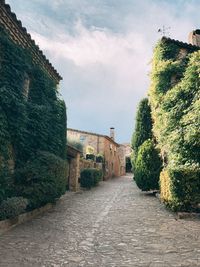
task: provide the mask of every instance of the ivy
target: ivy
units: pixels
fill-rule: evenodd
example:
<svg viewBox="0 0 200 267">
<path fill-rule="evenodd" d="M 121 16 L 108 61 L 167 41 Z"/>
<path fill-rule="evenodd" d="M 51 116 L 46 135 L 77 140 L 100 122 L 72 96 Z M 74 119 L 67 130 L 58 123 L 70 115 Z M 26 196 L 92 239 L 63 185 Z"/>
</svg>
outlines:
<svg viewBox="0 0 200 267">
<path fill-rule="evenodd" d="M 56 82 L 48 76 L 46 72 L 33 62 L 28 49 L 24 49 L 12 41 L 6 31 L 0 26 L 0 193 L 9 191 L 5 188 L 4 176 L 5 169 L 11 170 L 9 176 L 11 180 L 14 172 L 29 165 L 31 161 L 38 153 L 38 151 L 44 151 L 59 158 L 66 159 L 66 110 L 65 103 L 59 97 L 56 86 Z M 30 85 L 26 96 L 24 89 L 25 80 L 29 77 Z M 8 196 L 6 192 L 0 201 Z M 63 189 L 59 191 L 63 194 Z M 58 192 L 54 195 L 59 196 Z M 38 163 L 38 171 L 40 167 Z"/>
<path fill-rule="evenodd" d="M 153 121 L 153 132 L 158 144 L 157 144 L 165 158 L 166 171 L 161 176 L 161 180 L 165 182 L 161 182 L 161 196 L 170 195 L 170 200 L 164 199 L 173 209 L 187 210 L 193 207 L 195 202 L 199 201 L 200 189 L 199 185 L 200 151 L 200 97 L 200 51 L 194 51 L 197 49 L 188 49 L 185 57 L 179 57 L 181 47 L 172 40 L 171 45 L 169 40 L 163 39 L 156 47 L 154 51 L 153 66 L 151 76 L 151 87 L 149 93 L 149 97 L 152 111 Z M 168 185 L 170 184 L 170 188 L 166 185 L 166 180 Z"/>
</svg>

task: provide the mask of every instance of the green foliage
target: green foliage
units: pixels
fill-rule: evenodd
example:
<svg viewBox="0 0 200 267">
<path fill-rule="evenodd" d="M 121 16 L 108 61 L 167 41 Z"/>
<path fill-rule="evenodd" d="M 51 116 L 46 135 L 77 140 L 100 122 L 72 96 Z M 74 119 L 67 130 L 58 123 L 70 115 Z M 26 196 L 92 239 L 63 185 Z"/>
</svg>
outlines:
<svg viewBox="0 0 200 267">
<path fill-rule="evenodd" d="M 167 203 L 171 203 L 172 201 L 172 185 L 171 180 L 169 175 L 168 170 L 167 168 L 164 168 L 160 174 L 159 182 L 160 186 L 160 197 L 163 202 Z"/>
<path fill-rule="evenodd" d="M 154 50 L 154 59 L 155 57 L 156 61 L 165 60 L 173 60 L 177 58 L 179 51 L 179 47 L 175 43 L 167 41 L 169 40 L 165 38 L 164 38 L 160 41 L 159 41 L 155 49 Z"/>
<path fill-rule="evenodd" d="M 15 179 L 16 191 L 19 196 L 23 196 L 29 200 L 28 208 L 30 209 L 37 208 L 47 203 L 52 203 L 63 194 L 65 193 L 67 186 L 67 161 L 61 159 L 61 158 L 49 153 L 45 152 L 38 152 L 35 157 L 30 160 L 23 168 L 19 169 L 15 172 Z"/>
<path fill-rule="evenodd" d="M 200 192 L 199 184 L 199 172 L 198 170 L 200 162 L 200 97 L 200 51 L 194 52 L 198 49 L 187 48 L 185 56 L 180 56 L 180 47 L 177 55 L 169 58 L 160 56 L 160 49 L 167 48 L 169 42 L 159 43 L 156 48 L 154 53 L 153 66 L 151 78 L 152 80 L 149 94 L 154 123 L 153 126 L 153 133 L 157 141 L 157 145 L 160 149 L 165 161 L 166 169 L 168 173 L 168 179 L 162 174 L 163 181 L 166 181 L 169 186 L 167 190 L 170 199 L 166 198 L 166 202 L 172 209 L 181 210 L 190 210 L 196 201 L 198 205 Z M 168 66 L 177 66 L 178 76 L 172 72 L 170 72 Z M 174 75 L 176 75 L 176 83 L 172 82 Z M 165 195 L 166 189 L 160 188 Z M 165 182 L 160 185 L 164 186 Z M 195 168 L 190 166 L 196 166 Z"/>
<path fill-rule="evenodd" d="M 141 100 L 138 106 L 136 117 L 136 120 L 135 129 L 132 136 L 132 141 L 131 143 L 133 151 L 131 157 L 131 162 L 133 173 L 135 169 L 135 165 L 138 151 L 140 147 L 144 142 L 145 141 L 152 138 L 152 128 L 151 109 L 147 98 L 145 98 Z"/>
<path fill-rule="evenodd" d="M 0 120 L 0 202 L 8 197 L 15 196 L 15 186 L 12 173 L 14 168 L 17 174 L 19 170 L 25 169 L 36 156 L 39 151 L 45 151 L 63 159 L 66 159 L 66 109 L 64 101 L 60 100 L 56 88 L 56 83 L 40 66 L 34 63 L 28 50 L 24 49 L 12 41 L 5 30 L 0 27 Z M 33 184 L 22 184 L 22 181 L 20 186 L 24 187 L 24 191 L 28 190 L 33 193 L 26 194 L 29 198 L 35 191 L 41 191 Z M 29 90 L 25 92 L 25 83 L 29 76 L 30 83 Z M 38 165 L 37 172 L 43 167 Z M 46 201 L 37 201 L 41 204 Z M 45 160 L 51 160 L 48 156 Z M 48 194 L 46 188 L 44 193 Z M 30 204 L 34 207 L 39 204 L 34 205 Z"/>
<path fill-rule="evenodd" d="M 132 137 L 132 147 L 136 154 L 139 148 L 143 143 L 145 140 L 153 138 L 152 137 L 152 127 L 151 110 L 147 98 L 145 98 L 141 100 L 139 104 L 136 117 L 136 121 L 135 130 Z"/>
<path fill-rule="evenodd" d="M 94 161 L 95 159 L 95 155 L 93 154 L 86 154 L 86 158 L 87 160 L 91 160 Z"/>
<path fill-rule="evenodd" d="M 82 187 L 90 189 L 90 188 L 95 186 L 98 185 L 99 182 L 102 178 L 102 171 L 94 168 L 90 168 L 82 170 L 80 179 L 80 183 Z"/>
<path fill-rule="evenodd" d="M 99 163 L 103 163 L 104 161 L 104 156 L 100 154 L 99 153 L 96 157 L 96 162 Z"/>
<path fill-rule="evenodd" d="M 0 174 L 0 203 L 5 199 L 8 197 L 11 197 L 14 193 L 14 187 L 13 182 L 12 175 L 7 167 L 6 166 L 2 168 Z"/>
<path fill-rule="evenodd" d="M 195 165 L 180 165 L 178 166 L 170 166 L 168 171 L 172 186 L 171 187 L 172 200 L 167 203 L 170 207 L 171 208 L 176 211 L 177 210 L 185 211 L 192 210 L 198 210 L 197 204 L 200 203 L 200 170 L 199 166 Z"/>
<path fill-rule="evenodd" d="M 2 202 L 0 205 L 0 220 L 6 220 L 4 219 L 14 218 L 24 212 L 25 212 L 28 202 L 28 200 L 22 197 L 13 197 L 2 201 Z"/>
<path fill-rule="evenodd" d="M 161 61 L 156 64 L 154 68 L 154 72 L 153 73 L 152 78 L 154 81 L 157 95 L 158 94 L 159 95 L 164 93 L 172 87 L 176 80 L 178 80 L 182 77 L 184 68 L 183 67 L 181 63 L 178 61 L 169 60 L 165 61 Z M 174 81 L 172 80 L 174 77 Z"/>
<path fill-rule="evenodd" d="M 135 166 L 135 173 L 134 171 L 135 176 L 134 176 L 136 183 L 141 190 L 144 191 L 154 190 L 159 188 L 159 175 L 162 167 L 162 163 L 157 150 L 156 150 L 152 141 L 150 140 L 146 140 L 140 147 L 137 156 Z"/>
<path fill-rule="evenodd" d="M 136 155 L 132 149 L 131 158 L 130 156 L 131 162 L 132 170 L 131 168 L 132 172 L 134 172 L 134 168 L 136 159 Z"/>
<path fill-rule="evenodd" d="M 128 173 L 132 172 L 132 166 L 131 161 L 131 157 L 126 157 L 126 172 Z"/>
</svg>

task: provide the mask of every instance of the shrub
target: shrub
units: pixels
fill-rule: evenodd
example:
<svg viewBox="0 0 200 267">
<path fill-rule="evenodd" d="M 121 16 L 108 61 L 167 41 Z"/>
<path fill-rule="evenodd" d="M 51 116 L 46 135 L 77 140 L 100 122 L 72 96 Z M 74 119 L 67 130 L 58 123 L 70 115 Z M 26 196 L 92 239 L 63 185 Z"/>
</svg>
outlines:
<svg viewBox="0 0 200 267">
<path fill-rule="evenodd" d="M 160 196 L 162 201 L 166 203 L 170 203 L 172 200 L 171 186 L 171 182 L 167 169 L 163 169 L 161 173 L 160 174 Z"/>
<path fill-rule="evenodd" d="M 32 209 L 40 207 L 45 204 L 55 202 L 55 200 L 65 193 L 67 186 L 67 162 L 52 154 L 45 152 L 39 152 L 34 159 L 26 164 L 24 168 L 17 170 L 15 174 L 15 182 L 18 195 L 22 196 L 28 199 L 29 203 L 28 208 Z"/>
<path fill-rule="evenodd" d="M 12 175 L 8 168 L 5 165 L 0 171 L 0 203 L 4 200 L 12 196 L 14 192 L 13 184 L 13 180 Z"/>
<path fill-rule="evenodd" d="M 126 157 L 126 172 L 128 173 L 132 172 L 132 166 L 131 161 L 131 157 Z"/>
<path fill-rule="evenodd" d="M 132 150 L 130 158 L 131 158 L 131 163 L 132 169 L 131 169 L 134 174 L 135 169 L 136 155 L 134 151 Z M 134 177 L 133 178 L 134 180 Z"/>
<path fill-rule="evenodd" d="M 10 198 L 6 199 L 8 200 L 3 200 L 0 206 L 0 220 L 2 220 L 6 219 L 13 218 L 24 212 L 27 206 L 28 202 L 28 200 L 22 197 L 14 197 Z"/>
<path fill-rule="evenodd" d="M 159 175 L 161 170 L 162 164 L 162 163 L 157 150 L 156 150 L 152 141 L 151 140 L 147 140 L 140 146 L 136 160 L 134 177 L 137 185 L 143 191 L 147 191 L 152 190 L 159 189 Z"/>
<path fill-rule="evenodd" d="M 102 177 L 102 171 L 97 169 L 91 168 L 86 169 L 82 170 L 80 179 L 80 183 L 82 187 L 86 188 L 90 188 L 97 185 L 101 179 Z"/>
<path fill-rule="evenodd" d="M 94 161 L 95 159 L 95 155 L 93 154 L 86 154 L 86 158 L 87 160 L 91 160 Z"/>
<path fill-rule="evenodd" d="M 199 166 L 190 164 L 192 165 L 182 165 L 169 167 L 168 171 L 171 182 L 171 187 L 172 201 L 167 202 L 167 203 L 173 210 L 188 211 L 194 210 L 197 209 L 197 204 L 199 204 L 200 202 L 200 170 Z"/>
<path fill-rule="evenodd" d="M 103 155 L 97 155 L 96 158 L 96 162 L 99 163 L 103 163 L 104 159 Z"/>
</svg>

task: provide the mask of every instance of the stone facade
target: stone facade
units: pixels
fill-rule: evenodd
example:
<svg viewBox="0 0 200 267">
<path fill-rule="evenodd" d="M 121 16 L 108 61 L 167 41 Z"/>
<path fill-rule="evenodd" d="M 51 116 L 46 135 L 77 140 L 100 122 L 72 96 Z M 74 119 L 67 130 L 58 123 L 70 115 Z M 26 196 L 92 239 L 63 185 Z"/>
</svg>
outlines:
<svg viewBox="0 0 200 267">
<path fill-rule="evenodd" d="M 85 169 L 88 168 L 95 168 L 101 170 L 103 170 L 103 164 L 101 163 L 97 163 L 93 161 L 84 159 L 85 158 L 80 158 L 80 164 L 79 162 L 80 172 Z"/>
<path fill-rule="evenodd" d="M 68 168 L 68 175 L 67 179 L 68 189 L 71 191 L 75 191 L 75 192 L 79 190 L 80 186 L 79 182 L 80 172 L 80 158 L 81 152 L 73 147 L 72 147 L 68 145 L 67 148 L 67 152 Z"/>
<path fill-rule="evenodd" d="M 18 20 L 15 14 L 11 10 L 10 6 L 4 2 L 6 0 L 0 0 L 0 28 L 4 30 L 7 35 L 8 33 L 9 38 L 16 47 L 20 46 L 24 51 L 28 51 L 30 53 L 30 57 L 33 64 L 39 66 L 48 76 L 50 80 L 54 81 L 57 86 L 62 78 L 43 53 L 39 48 L 31 37 L 31 36 L 23 26 L 20 20 Z M 15 145 L 11 141 L 6 148 L 8 154 L 6 158 L 0 150 L 0 168 L 6 164 L 10 172 L 13 173 L 15 168 L 16 154 L 14 150 Z M 16 72 L 21 72 L 20 75 L 23 76 L 24 81 L 22 82 L 20 81 L 24 97 L 27 100 L 28 99 L 30 82 L 30 78 L 27 73 L 32 71 L 30 67 L 25 70 L 21 71 L 18 67 L 18 62 L 15 67 L 16 67 Z M 5 67 L 8 74 L 12 70 L 13 66 L 8 62 L 6 56 L 5 59 L 0 58 L 1 64 L 1 74 Z M 5 52 L 1 42 L 1 55 L 4 55 Z M 9 84 L 11 79 L 5 82 Z M 5 119 L 9 121 L 9 115 Z M 27 63 L 24 60 L 24 67 Z M 1 75 L 1 78 L 4 78 L 3 75 Z M 1 87 L 4 88 L 3 84 Z M 2 95 L 2 99 L 4 98 Z M 17 81 L 14 82 L 17 83 Z M 11 112 L 8 113 L 11 114 Z M 14 129 L 11 130 L 14 131 Z"/>
<path fill-rule="evenodd" d="M 102 135 L 94 133 L 88 132 L 72 129 L 68 129 L 67 132 L 67 136 L 69 139 L 78 141 L 82 143 L 83 145 L 83 152 L 85 156 L 88 152 L 88 150 L 92 149 L 93 153 L 93 154 L 97 155 L 99 154 L 104 156 L 104 179 L 106 180 L 110 178 L 115 176 L 119 176 L 124 174 L 124 167 L 123 162 L 121 162 L 119 154 L 119 149 L 120 145 L 117 143 L 111 138 L 105 135 Z"/>
<path fill-rule="evenodd" d="M 126 172 L 126 166 L 127 158 L 130 158 L 132 150 L 131 145 L 128 143 L 123 143 L 125 144 L 121 144 L 118 150 L 119 152 L 120 162 L 122 163 L 121 166 L 121 170 L 123 176 Z"/>
<path fill-rule="evenodd" d="M 82 152 L 73 147 L 69 145 L 67 147 L 67 151 L 68 169 L 67 182 L 69 191 L 73 191 L 76 192 L 80 190 L 80 184 L 79 180 L 81 171 L 87 168 L 95 168 L 103 171 L 103 164 L 101 163 L 97 163 L 93 161 L 89 160 L 87 160 L 81 157 Z"/>
</svg>

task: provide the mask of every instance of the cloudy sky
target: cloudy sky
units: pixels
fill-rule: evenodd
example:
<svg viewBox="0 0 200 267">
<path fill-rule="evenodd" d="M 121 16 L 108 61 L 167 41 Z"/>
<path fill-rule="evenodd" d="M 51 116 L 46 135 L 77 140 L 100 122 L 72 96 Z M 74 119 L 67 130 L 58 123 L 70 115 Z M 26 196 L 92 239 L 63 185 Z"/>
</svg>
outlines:
<svg viewBox="0 0 200 267">
<path fill-rule="evenodd" d="M 63 80 L 60 85 L 60 91 L 67 105 L 68 127 L 105 134 L 109 134 L 109 127 L 116 127 L 116 141 L 121 142 L 129 142 L 132 134 L 137 104 L 146 95 L 149 84 L 148 74 L 150 70 L 150 62 L 154 45 L 161 36 L 158 31 L 163 25 L 167 28 L 171 38 L 186 42 L 190 31 L 200 27 L 199 15 L 200 5 L 200 0 L 82 0 L 6 0 L 40 47 L 62 76 Z"/>
</svg>

